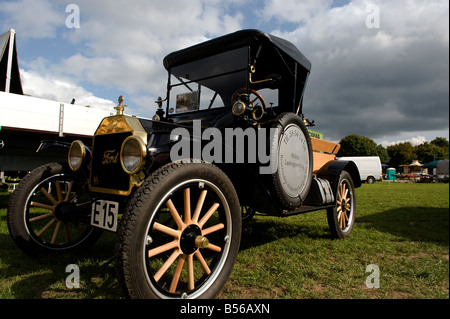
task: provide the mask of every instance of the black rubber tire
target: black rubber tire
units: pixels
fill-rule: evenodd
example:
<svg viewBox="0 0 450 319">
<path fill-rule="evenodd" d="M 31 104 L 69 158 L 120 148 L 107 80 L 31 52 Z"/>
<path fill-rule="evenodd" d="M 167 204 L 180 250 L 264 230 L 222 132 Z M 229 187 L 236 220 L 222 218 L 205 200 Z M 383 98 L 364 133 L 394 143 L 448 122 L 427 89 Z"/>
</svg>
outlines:
<svg viewBox="0 0 450 319">
<path fill-rule="evenodd" d="M 119 282 L 127 295 L 132 298 L 141 299 L 200 298 L 215 298 L 224 286 L 233 268 L 239 248 L 241 233 L 241 211 L 238 197 L 230 180 L 221 170 L 212 164 L 187 162 L 174 162 L 162 167 L 149 176 L 133 195 L 125 209 L 121 224 L 118 231 L 116 246 L 116 265 Z M 202 273 L 200 279 L 196 279 L 192 289 L 186 281 L 181 283 L 182 287 L 177 282 L 174 288 L 169 287 L 176 276 L 169 273 L 174 272 L 174 266 L 162 274 L 160 279 L 156 279 L 157 274 L 161 271 L 161 264 L 175 254 L 179 254 L 170 265 L 174 265 L 176 260 L 183 265 L 184 261 L 191 257 L 191 263 L 195 262 L 193 255 L 200 251 L 200 247 L 194 252 L 181 251 L 184 241 L 155 230 L 156 221 L 169 228 L 177 227 L 172 214 L 165 210 L 168 200 L 173 201 L 178 213 L 185 223 L 190 226 L 195 223 L 191 220 L 187 221 L 183 211 L 184 190 L 188 189 L 193 199 L 204 189 L 209 191 L 205 201 L 207 208 L 211 199 L 217 199 L 220 205 L 212 216 L 217 217 L 225 225 L 223 229 L 208 235 L 209 240 L 223 250 L 217 254 L 213 252 L 211 259 L 203 259 L 210 261 L 210 274 Z M 149 252 L 173 241 L 178 241 L 177 247 L 149 257 Z M 224 198 L 218 198 L 214 190 L 219 190 Z M 204 248 L 200 254 L 210 254 L 209 249 Z M 183 228 L 178 227 L 177 231 L 183 230 L 184 235 L 188 227 Z M 198 220 L 206 213 L 206 209 L 202 208 L 202 212 Z M 192 212 L 196 206 L 193 201 Z M 180 262 L 182 256 L 186 258 Z M 191 213 L 192 217 L 196 214 Z"/>
<path fill-rule="evenodd" d="M 87 216 L 90 211 L 90 195 L 86 190 L 86 182 L 58 163 L 50 163 L 35 169 L 25 176 L 13 193 L 10 199 L 7 212 L 8 229 L 13 240 L 20 249 L 31 256 L 35 256 L 72 251 L 76 249 L 85 249 L 93 245 L 101 235 L 102 231 L 89 225 Z M 82 222 L 65 222 L 58 219 L 54 213 L 56 209 L 42 209 L 42 213 L 37 211 L 35 202 L 55 207 L 62 203 L 66 204 L 73 198 L 72 193 L 76 193 L 79 197 L 80 201 L 73 205 L 80 207 L 85 203 L 87 210 Z M 59 199 L 55 192 L 56 187 L 55 180 L 60 186 L 74 181 L 70 194 Z M 42 189 L 53 189 L 49 196 L 58 204 L 50 202 L 42 193 Z M 42 217 L 45 215 L 49 216 L 42 219 L 42 223 L 33 221 L 38 215 Z M 54 220 L 44 232 L 42 230 L 50 220 Z M 49 238 L 54 234 L 58 235 L 54 240 Z M 29 211 L 33 207 L 33 214 Z M 59 192 L 65 195 L 64 191 Z M 82 232 L 78 233 L 80 228 Z"/>
<path fill-rule="evenodd" d="M 350 236 L 354 226 L 356 209 L 355 190 L 352 178 L 347 171 L 342 171 L 340 175 L 336 193 L 336 203 L 335 207 L 327 209 L 327 218 L 332 238 L 337 239 L 343 239 Z M 347 221 L 345 220 L 345 216 L 347 216 Z M 342 215 L 342 211 L 346 211 Z"/>
<path fill-rule="evenodd" d="M 278 154 L 278 168 L 276 172 L 271 175 L 275 193 L 279 200 L 282 207 L 287 209 L 296 207 L 303 203 L 308 194 L 312 182 L 313 168 L 313 152 L 309 133 L 305 125 L 299 116 L 293 113 L 287 112 L 289 113 L 283 113 L 278 116 L 275 123 L 272 127 L 278 128 L 278 135 L 271 143 L 272 150 L 271 154 Z M 296 192 L 295 196 L 287 193 L 286 188 L 291 186 L 286 184 L 286 177 L 283 178 L 283 172 L 280 161 L 285 161 L 281 157 L 280 151 L 282 142 L 285 132 L 291 125 L 300 129 L 304 139 L 305 143 L 304 145 L 297 145 L 294 147 L 298 148 L 299 154 L 306 152 L 307 167 L 305 168 L 307 176 L 298 176 L 298 178 L 304 178 L 304 180 L 300 186 L 300 190 Z M 276 146 L 277 151 L 273 151 Z M 287 176 L 288 178 L 292 176 Z"/>
</svg>

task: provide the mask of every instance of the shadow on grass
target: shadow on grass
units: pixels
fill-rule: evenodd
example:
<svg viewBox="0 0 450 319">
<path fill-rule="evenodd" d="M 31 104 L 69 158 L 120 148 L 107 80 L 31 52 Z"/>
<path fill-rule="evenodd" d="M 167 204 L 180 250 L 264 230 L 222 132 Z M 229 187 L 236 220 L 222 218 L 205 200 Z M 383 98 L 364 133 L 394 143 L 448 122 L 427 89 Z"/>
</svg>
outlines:
<svg viewBox="0 0 450 319">
<path fill-rule="evenodd" d="M 114 259 L 115 234 L 104 232 L 98 242 L 90 249 L 64 254 L 59 254 L 37 258 L 30 257 L 24 253 L 15 245 L 8 232 L 6 225 L 6 210 L 10 196 L 8 192 L 0 192 L 0 209 L 4 209 L 5 213 L 0 214 L 0 294 L 7 298 L 23 299 L 62 298 L 93 299 L 97 298 L 116 299 L 125 297 L 117 283 Z M 70 264 L 79 265 L 81 284 L 79 289 L 70 289 L 66 287 L 65 280 L 71 273 L 66 271 L 66 267 Z"/>
<path fill-rule="evenodd" d="M 3 245 L 0 249 L 2 269 L 0 267 L 0 281 L 13 282 L 10 287 L 12 298 L 19 299 L 40 299 L 44 298 L 55 299 L 61 298 L 68 299 L 93 299 L 97 298 L 116 299 L 125 297 L 117 283 L 114 261 L 114 239 L 108 238 L 110 234 L 105 233 L 97 244 L 89 250 L 64 254 L 58 254 L 36 258 L 30 257 L 17 248 L 10 237 L 5 234 L 0 234 L 0 241 Z M 68 289 L 65 284 L 66 278 L 73 272 L 66 272 L 66 267 L 71 264 L 79 265 L 80 273 L 80 288 Z"/>
<path fill-rule="evenodd" d="M 449 208 L 413 207 L 402 207 L 396 209 L 388 210 L 375 214 L 361 217 L 356 219 L 356 223 L 366 224 L 382 232 L 386 232 L 409 241 L 422 242 L 430 242 L 444 246 L 449 246 Z"/>
<path fill-rule="evenodd" d="M 294 220 L 295 216 L 283 218 L 284 217 L 270 217 L 262 216 L 243 224 L 240 251 L 259 246 L 285 238 L 300 237 L 311 239 L 327 239 L 331 240 L 331 235 L 328 226 L 324 227 L 324 226 L 316 222 L 311 223 Z M 320 212 L 311 212 L 307 214 L 320 214 Z"/>
<path fill-rule="evenodd" d="M 0 270 L 0 280 L 13 281 L 10 287 L 11 295 L 16 299 L 39 299 L 46 298 L 57 299 L 62 298 L 91 299 L 100 298 L 111 299 L 126 298 L 118 284 L 115 269 L 114 254 L 115 234 L 105 232 L 99 241 L 90 249 L 85 251 L 42 257 L 38 259 L 32 258 L 23 253 L 13 242 L 8 234 L 0 234 L 0 241 L 3 245 L 0 247 L 1 263 L 7 267 Z M 320 225 L 302 224 L 301 222 L 283 218 L 261 217 L 251 221 L 244 226 L 240 250 L 252 248 L 284 238 L 303 236 L 312 239 L 330 238 L 328 229 Z M 81 284 L 79 289 L 68 289 L 65 285 L 65 280 L 71 274 L 64 271 L 69 264 L 79 265 Z"/>
</svg>

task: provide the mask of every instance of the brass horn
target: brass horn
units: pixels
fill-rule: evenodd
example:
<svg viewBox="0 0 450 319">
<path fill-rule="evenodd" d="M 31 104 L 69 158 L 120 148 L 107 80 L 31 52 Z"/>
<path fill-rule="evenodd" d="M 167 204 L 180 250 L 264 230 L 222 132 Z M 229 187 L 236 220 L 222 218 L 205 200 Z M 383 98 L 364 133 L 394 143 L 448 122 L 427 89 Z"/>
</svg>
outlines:
<svg viewBox="0 0 450 319">
<path fill-rule="evenodd" d="M 263 106 L 259 105 L 254 106 L 253 108 L 252 115 L 253 119 L 257 121 L 261 119 L 262 118 L 264 114 L 264 110 Z"/>
</svg>

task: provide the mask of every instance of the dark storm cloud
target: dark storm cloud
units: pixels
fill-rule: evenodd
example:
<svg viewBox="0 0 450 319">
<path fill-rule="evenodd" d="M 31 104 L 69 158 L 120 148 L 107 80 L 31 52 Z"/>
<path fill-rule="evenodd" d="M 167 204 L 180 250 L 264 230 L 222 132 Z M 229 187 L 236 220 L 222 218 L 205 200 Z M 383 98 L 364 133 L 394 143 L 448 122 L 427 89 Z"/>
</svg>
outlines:
<svg viewBox="0 0 450 319">
<path fill-rule="evenodd" d="M 423 42 L 419 40 L 400 51 L 385 52 L 371 48 L 375 53 L 350 52 L 346 57 L 339 56 L 330 61 L 313 60 L 313 70 L 305 99 L 305 112 L 310 118 L 315 118 L 320 129 L 328 136 L 339 139 L 349 134 L 357 134 L 374 138 L 400 131 L 435 130 L 448 128 L 449 105 L 448 80 L 448 47 L 439 42 Z"/>
<path fill-rule="evenodd" d="M 306 89 L 304 112 L 307 117 L 316 121 L 316 130 L 323 132 L 326 138 L 338 140 L 350 134 L 363 135 L 374 139 L 398 134 L 398 132 L 412 132 L 432 130 L 448 130 L 449 122 L 449 86 L 448 3 L 436 1 L 428 1 L 425 7 L 422 2 L 408 2 L 408 7 L 404 1 L 379 3 L 379 9 L 381 22 L 379 28 L 367 28 L 364 21 L 367 14 L 365 2 L 356 1 L 347 7 L 329 11 L 327 15 L 316 15 L 302 29 L 283 35 L 291 38 L 310 59 L 312 63 L 312 72 Z M 324 27 L 328 21 L 329 28 Z"/>
</svg>

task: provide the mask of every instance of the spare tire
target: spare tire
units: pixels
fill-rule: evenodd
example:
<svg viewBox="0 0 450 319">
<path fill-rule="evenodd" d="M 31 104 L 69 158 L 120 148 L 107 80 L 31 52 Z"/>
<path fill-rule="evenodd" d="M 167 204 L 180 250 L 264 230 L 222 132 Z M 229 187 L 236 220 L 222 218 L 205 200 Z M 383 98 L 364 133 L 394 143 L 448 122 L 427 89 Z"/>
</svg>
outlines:
<svg viewBox="0 0 450 319">
<path fill-rule="evenodd" d="M 313 158 L 311 142 L 309 134 L 305 125 L 300 117 L 293 113 L 282 113 L 277 117 L 275 123 L 271 126 L 278 129 L 278 133 L 273 137 L 271 142 L 272 152 L 271 154 L 276 155 L 278 160 L 277 171 L 271 175 L 274 191 L 281 205 L 285 209 L 294 208 L 302 204 L 308 194 L 312 182 L 313 166 Z"/>
</svg>

